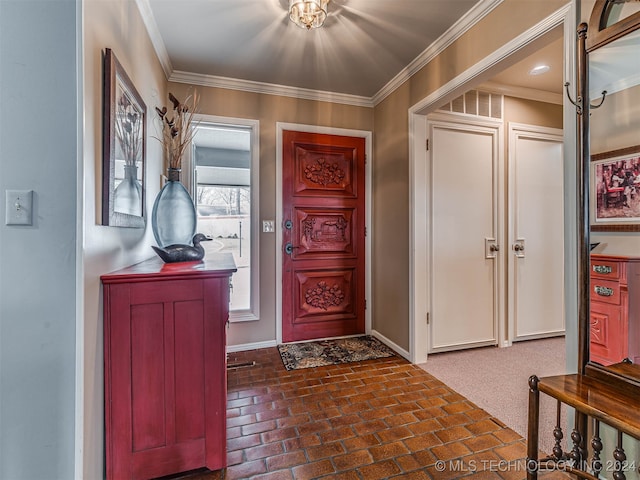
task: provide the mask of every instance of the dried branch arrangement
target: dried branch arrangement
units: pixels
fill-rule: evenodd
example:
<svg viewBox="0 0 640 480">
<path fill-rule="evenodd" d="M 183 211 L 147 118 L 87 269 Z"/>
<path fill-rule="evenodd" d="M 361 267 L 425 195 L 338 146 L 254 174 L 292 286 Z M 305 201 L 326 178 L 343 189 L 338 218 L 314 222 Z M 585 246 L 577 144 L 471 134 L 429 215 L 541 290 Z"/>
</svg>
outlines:
<svg viewBox="0 0 640 480">
<path fill-rule="evenodd" d="M 117 107 L 115 125 L 116 136 L 120 146 L 125 162 L 126 166 L 135 166 L 141 157 L 143 140 L 142 133 L 142 125 L 143 115 L 131 101 L 127 95 L 123 93 L 120 97 L 117 103 Z"/>
<path fill-rule="evenodd" d="M 194 94 L 187 97 L 185 101 L 181 102 L 171 93 L 169 93 L 169 99 L 173 106 L 173 113 L 169 112 L 166 106 L 161 108 L 155 107 L 162 123 L 162 138 L 163 150 L 170 169 L 180 169 L 185 151 L 195 135 L 195 128 L 199 123 L 194 117 L 197 113 L 199 98 L 195 91 Z"/>
</svg>

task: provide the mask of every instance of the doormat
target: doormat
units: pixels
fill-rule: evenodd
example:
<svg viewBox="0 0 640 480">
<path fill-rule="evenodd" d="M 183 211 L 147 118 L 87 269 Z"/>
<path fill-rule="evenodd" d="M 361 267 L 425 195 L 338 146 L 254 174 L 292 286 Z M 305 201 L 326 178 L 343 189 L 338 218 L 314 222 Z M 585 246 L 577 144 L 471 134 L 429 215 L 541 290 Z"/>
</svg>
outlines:
<svg viewBox="0 0 640 480">
<path fill-rule="evenodd" d="M 366 336 L 347 338 L 286 344 L 278 345 L 279 352 L 286 370 L 300 369 L 347 363 L 394 356 L 395 352 L 372 336 Z"/>
</svg>

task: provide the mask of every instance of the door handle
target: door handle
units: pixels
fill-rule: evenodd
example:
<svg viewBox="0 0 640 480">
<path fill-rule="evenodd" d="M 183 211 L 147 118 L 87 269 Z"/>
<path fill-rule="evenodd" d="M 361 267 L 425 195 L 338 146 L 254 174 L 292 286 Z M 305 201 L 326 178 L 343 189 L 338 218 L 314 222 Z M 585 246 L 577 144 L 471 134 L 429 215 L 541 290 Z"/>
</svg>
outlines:
<svg viewBox="0 0 640 480">
<path fill-rule="evenodd" d="M 500 247 L 497 243 L 495 238 L 485 238 L 485 258 L 490 259 L 495 259 L 499 250 L 500 252 Z"/>
<path fill-rule="evenodd" d="M 284 223 L 284 225 L 285 229 L 290 230 L 292 229 L 293 223 L 291 220 L 286 220 Z"/>
<path fill-rule="evenodd" d="M 287 242 L 285 245 L 284 250 L 286 254 L 291 255 L 295 249 L 299 248 L 300 247 L 293 246 L 291 242 Z"/>
<path fill-rule="evenodd" d="M 513 246 L 513 249 L 515 253 L 515 256 L 519 258 L 524 258 L 525 256 L 525 240 L 523 239 L 517 239 Z"/>
</svg>

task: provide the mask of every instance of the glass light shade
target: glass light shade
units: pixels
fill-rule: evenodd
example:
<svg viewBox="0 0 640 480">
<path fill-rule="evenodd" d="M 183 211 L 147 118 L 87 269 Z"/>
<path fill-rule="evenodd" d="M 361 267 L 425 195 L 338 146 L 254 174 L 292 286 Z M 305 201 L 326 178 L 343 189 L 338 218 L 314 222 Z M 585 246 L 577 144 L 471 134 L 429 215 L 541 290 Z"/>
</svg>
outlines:
<svg viewBox="0 0 640 480">
<path fill-rule="evenodd" d="M 302 28 L 309 30 L 313 28 L 317 28 L 322 26 L 327 16 L 327 5 L 330 0 L 290 0 L 289 5 L 289 17 L 291 21 Z"/>
</svg>

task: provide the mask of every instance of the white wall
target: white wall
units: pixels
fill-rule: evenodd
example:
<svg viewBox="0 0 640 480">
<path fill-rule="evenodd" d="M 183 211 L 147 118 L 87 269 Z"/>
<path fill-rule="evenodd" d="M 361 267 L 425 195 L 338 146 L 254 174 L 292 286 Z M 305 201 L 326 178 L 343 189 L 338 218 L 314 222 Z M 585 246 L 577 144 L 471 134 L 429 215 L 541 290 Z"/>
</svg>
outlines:
<svg viewBox="0 0 640 480">
<path fill-rule="evenodd" d="M 76 233 L 77 197 L 78 93 L 76 41 L 78 3 L 74 0 L 1 0 L 0 5 L 0 212 L 5 212 L 5 189 L 32 189 L 34 193 L 34 226 L 7 226 L 0 222 L 0 478 L 7 480 L 30 479 L 72 479 L 74 469 L 74 410 L 77 237 Z"/>
</svg>

